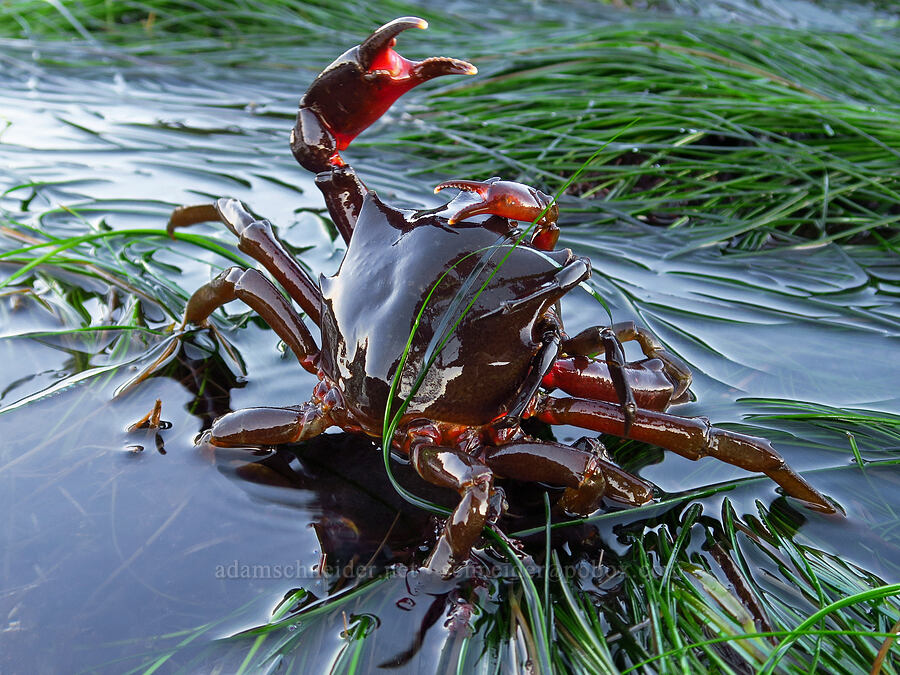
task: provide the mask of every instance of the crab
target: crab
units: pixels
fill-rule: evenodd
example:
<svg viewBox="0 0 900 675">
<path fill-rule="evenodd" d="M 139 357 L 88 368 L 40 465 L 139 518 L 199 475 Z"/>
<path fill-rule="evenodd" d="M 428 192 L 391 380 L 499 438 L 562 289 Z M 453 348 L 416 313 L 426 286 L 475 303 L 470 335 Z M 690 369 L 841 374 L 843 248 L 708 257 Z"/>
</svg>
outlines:
<svg viewBox="0 0 900 675">
<path fill-rule="evenodd" d="M 202 441 L 217 447 L 270 446 L 304 441 L 334 426 L 380 439 L 387 414 L 406 406 L 389 441 L 425 481 L 457 491 L 459 498 L 424 565 L 447 576 L 465 562 L 485 527 L 494 525 L 505 502 L 496 478 L 538 481 L 565 488 L 557 504 L 568 513 L 584 515 L 597 510 L 605 499 L 627 505 L 642 505 L 654 499 L 654 486 L 614 465 L 597 439 L 586 438 L 572 445 L 535 439 L 522 430 L 521 421 L 530 418 L 648 442 L 694 460 L 709 456 L 772 478 L 787 494 L 818 510 L 832 512 L 833 505 L 788 466 L 767 440 L 713 427 L 707 419 L 679 417 L 665 410 L 690 398 L 691 371 L 648 332 L 631 322 L 590 328 L 570 337 L 565 333 L 558 309 L 560 299 L 591 275 L 590 262 L 566 249 L 556 250 L 558 209 L 553 199 L 532 187 L 495 178 L 484 181 L 451 180 L 434 189 L 458 189 L 460 194 L 442 208 L 418 211 L 393 208 L 367 189 L 340 153 L 406 91 L 437 76 L 476 73 L 474 65 L 445 56 L 410 62 L 393 49 L 402 30 L 428 27 L 423 19 L 405 16 L 384 25 L 324 69 L 303 96 L 289 142 L 296 160 L 315 175 L 330 215 L 347 248 L 337 274 L 316 282 L 280 243 L 269 221 L 256 218 L 242 202 L 232 199 L 175 209 L 169 228 L 219 220 L 239 238 L 239 249 L 259 262 L 284 289 L 284 293 L 258 269 L 231 267 L 198 289 L 188 302 L 182 325 L 205 325 L 214 309 L 239 298 L 259 314 L 318 381 L 308 401 L 292 407 L 256 407 L 231 412 L 215 420 Z M 622 342 L 636 340 L 646 358 L 626 362 Z M 319 347 L 294 304 L 320 329 Z M 515 222 L 534 222 L 534 235 L 527 242 Z"/>
</svg>

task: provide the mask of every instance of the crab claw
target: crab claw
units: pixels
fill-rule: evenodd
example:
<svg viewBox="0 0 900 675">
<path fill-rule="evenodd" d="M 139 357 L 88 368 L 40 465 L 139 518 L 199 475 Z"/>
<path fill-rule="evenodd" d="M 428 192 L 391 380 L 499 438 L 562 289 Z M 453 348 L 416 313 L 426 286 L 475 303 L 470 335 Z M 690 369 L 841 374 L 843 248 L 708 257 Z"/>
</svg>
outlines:
<svg viewBox="0 0 900 675">
<path fill-rule="evenodd" d="M 487 214 L 497 215 L 513 220 L 536 223 L 537 228 L 532 240 L 532 245 L 543 250 L 553 250 L 559 235 L 559 230 L 555 223 L 558 218 L 558 207 L 552 197 L 534 188 L 517 182 L 501 180 L 496 177 L 483 181 L 454 180 L 443 182 L 434 188 L 435 193 L 447 188 L 454 188 L 477 194 L 482 201 L 465 206 L 448 219 L 449 224 L 453 225 L 474 215 Z"/>
<path fill-rule="evenodd" d="M 300 112 L 292 143 L 295 155 L 306 166 L 298 152 L 307 153 L 309 149 L 297 145 L 312 144 L 316 150 L 323 143 L 322 132 L 327 132 L 333 140 L 329 160 L 331 165 L 343 165 L 337 152 L 345 149 L 355 137 L 374 122 L 402 95 L 417 85 L 439 76 L 453 74 L 474 74 L 478 70 L 469 62 L 447 57 L 434 57 L 419 61 L 408 60 L 394 50 L 397 34 L 411 28 L 427 29 L 427 22 L 417 17 L 401 17 L 374 31 L 363 43 L 347 51 L 326 68 L 314 81 L 300 101 Z"/>
</svg>

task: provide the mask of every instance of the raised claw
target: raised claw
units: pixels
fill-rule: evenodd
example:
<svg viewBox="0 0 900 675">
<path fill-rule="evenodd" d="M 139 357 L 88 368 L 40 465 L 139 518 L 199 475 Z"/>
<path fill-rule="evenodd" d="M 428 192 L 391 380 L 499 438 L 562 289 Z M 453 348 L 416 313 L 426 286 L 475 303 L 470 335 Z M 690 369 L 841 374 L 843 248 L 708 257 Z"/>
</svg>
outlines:
<svg viewBox="0 0 900 675">
<path fill-rule="evenodd" d="M 337 152 L 345 149 L 355 137 L 374 122 L 402 95 L 414 87 L 435 77 L 452 74 L 474 74 L 478 70 L 467 61 L 446 57 L 434 57 L 419 61 L 412 61 L 403 57 L 393 49 L 398 33 L 411 28 L 427 28 L 428 23 L 418 17 L 402 17 L 382 26 L 374 32 L 361 44 L 348 50 L 322 71 L 309 87 L 300 102 L 300 110 L 292 141 L 294 153 L 304 166 L 315 171 L 326 170 L 328 165 L 339 166 L 343 163 Z"/>
<path fill-rule="evenodd" d="M 517 182 L 500 180 L 497 176 L 484 181 L 452 180 L 443 182 L 434 188 L 435 193 L 447 188 L 453 188 L 477 194 L 483 201 L 464 206 L 448 219 L 449 224 L 453 225 L 474 215 L 487 214 L 497 215 L 513 220 L 536 223 L 537 229 L 532 240 L 532 245 L 543 250 L 553 250 L 559 235 L 559 230 L 555 223 L 558 218 L 558 206 L 552 197 L 532 187 Z"/>
</svg>

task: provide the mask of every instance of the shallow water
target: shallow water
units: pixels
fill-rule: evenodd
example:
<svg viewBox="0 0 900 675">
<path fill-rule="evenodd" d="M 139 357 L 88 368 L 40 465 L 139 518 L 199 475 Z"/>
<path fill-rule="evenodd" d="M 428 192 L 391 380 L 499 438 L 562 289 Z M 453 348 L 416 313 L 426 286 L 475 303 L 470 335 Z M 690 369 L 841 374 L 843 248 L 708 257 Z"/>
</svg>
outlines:
<svg viewBox="0 0 900 675">
<path fill-rule="evenodd" d="M 245 364 L 244 375 L 221 353 L 212 359 L 195 344 L 170 377 L 154 377 L 123 398 L 113 399 L 114 390 L 150 359 L 162 336 L 124 338 L 116 333 L 23 336 L 119 320 L 134 305 L 109 305 L 105 283 L 52 266 L 40 269 L 33 293 L 0 296 L 0 513 L 0 654 L 0 671 L 128 670 L 170 655 L 165 668 L 234 670 L 253 640 L 212 641 L 267 622 L 284 595 L 300 587 L 319 599 L 340 588 L 340 567 L 394 570 L 373 580 L 349 611 L 352 626 L 366 626 L 380 637 L 366 644 L 369 665 L 392 661 L 413 672 L 436 670 L 461 647 L 455 625 L 469 598 L 481 598 L 483 613 L 496 610 L 499 589 L 418 581 L 395 566 L 420 562 L 435 527 L 429 516 L 403 503 L 387 482 L 378 451 L 366 441 L 336 434 L 302 452 L 203 454 L 192 442 L 211 416 L 249 405 L 291 405 L 306 399 L 314 380 L 282 354 L 272 333 L 255 323 L 227 334 Z M 751 522 L 761 511 L 782 513 L 795 524 L 794 542 L 887 583 L 900 582 L 898 477 L 900 396 L 896 387 L 900 311 L 897 258 L 834 246 L 724 256 L 713 248 L 679 254 L 679 232 L 624 224 L 601 231 L 571 215 L 565 218 L 562 244 L 591 257 L 595 271 L 591 284 L 609 304 L 614 321 L 633 319 L 649 327 L 692 366 L 697 401 L 678 410 L 770 437 L 790 463 L 846 510 L 846 518 L 823 516 L 788 502 L 769 480 L 750 477 L 725 494 L 736 513 Z M 238 197 L 279 225 L 282 236 L 316 274 L 335 270 L 342 254 L 322 221 L 319 192 L 288 152 L 287 136 L 298 97 L 312 72 L 220 68 L 197 61 L 194 72 L 148 63 L 76 69 L 37 65 L 36 55 L 11 43 L 3 46 L 4 129 L 0 138 L 0 205 L 11 219 L 61 237 L 96 229 L 162 228 L 172 207 L 220 196 Z M 95 249 L 96 261 L 115 261 L 162 302 L 140 306 L 151 329 L 166 325 L 177 289 L 195 289 L 229 261 L 185 243 L 112 239 Z M 346 650 L 341 610 L 287 625 L 276 634 L 282 645 L 296 640 L 304 656 L 284 667 L 325 669 Z M 640 474 L 673 496 L 746 476 L 740 469 L 709 460 L 696 464 L 670 454 L 652 456 Z M 346 154 L 381 197 L 432 206 L 438 203 L 425 182 L 393 182 L 403 167 L 366 146 Z M 589 555 L 627 556 L 630 544 L 620 533 L 660 518 L 677 518 L 692 500 L 639 512 L 622 511 L 596 521 Z M 751 417 L 800 410 L 797 402 L 881 412 L 893 422 L 880 426 L 840 420 L 832 410 L 818 420 Z M 608 320 L 604 308 L 581 289 L 567 296 L 563 311 L 570 332 Z M 518 532 L 543 523 L 541 500 L 525 487 L 504 529 Z M 778 594 L 783 570 L 767 566 L 762 549 L 750 537 L 739 543 L 744 557 L 760 557 L 755 573 Z M 125 433 L 160 398 L 169 429 Z M 722 493 L 697 499 L 710 522 L 718 522 L 725 498 Z M 398 465 L 399 479 L 416 492 L 442 500 Z M 230 242 L 220 228 L 201 225 L 194 230 Z M 555 432 L 569 442 L 584 434 L 568 426 Z M 855 464 L 848 432 L 857 443 L 866 467 Z M 579 528 L 571 528 L 569 549 L 577 560 Z M 1 264 L 3 279 L 19 266 Z M 3 251 L 20 244 L 3 238 Z"/>
</svg>

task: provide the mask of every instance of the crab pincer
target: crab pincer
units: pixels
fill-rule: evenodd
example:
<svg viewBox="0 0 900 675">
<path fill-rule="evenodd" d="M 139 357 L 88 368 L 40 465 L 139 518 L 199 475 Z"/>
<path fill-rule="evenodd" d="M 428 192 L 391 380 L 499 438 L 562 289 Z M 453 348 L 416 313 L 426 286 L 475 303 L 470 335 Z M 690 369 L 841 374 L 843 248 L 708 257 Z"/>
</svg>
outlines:
<svg viewBox="0 0 900 675">
<path fill-rule="evenodd" d="M 386 24 L 374 32 L 360 44 L 346 51 L 321 72 L 301 99 L 297 123 L 291 136 L 291 148 L 298 161 L 307 169 L 317 172 L 326 171 L 344 164 L 338 152 L 347 148 L 354 138 L 384 114 L 399 97 L 413 88 L 436 77 L 445 75 L 478 73 L 475 66 L 463 60 L 447 57 L 432 57 L 419 61 L 406 59 L 393 49 L 400 33 L 411 28 L 427 29 L 428 25 L 425 20 L 415 17 L 401 17 Z"/>
<path fill-rule="evenodd" d="M 525 222 L 535 222 L 537 228 L 531 242 L 532 247 L 542 250 L 553 250 L 559 237 L 559 229 L 556 223 L 559 214 L 557 205 L 554 198 L 530 186 L 518 182 L 502 180 L 498 177 L 493 177 L 484 181 L 458 180 L 445 181 L 434 188 L 435 194 L 446 188 L 455 188 L 465 192 L 477 194 L 482 201 L 464 206 L 448 219 L 448 224 L 453 225 L 475 215 L 490 214 Z"/>
</svg>

